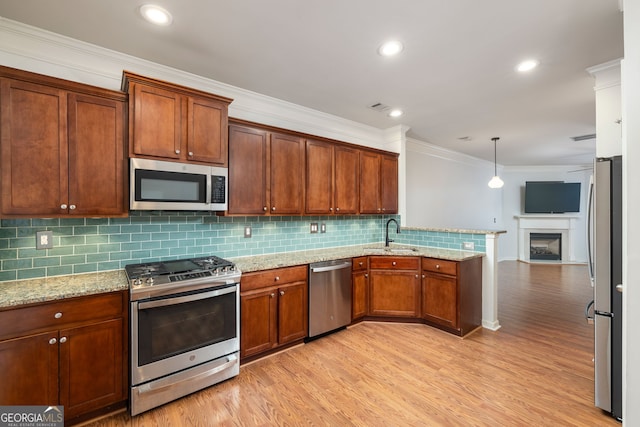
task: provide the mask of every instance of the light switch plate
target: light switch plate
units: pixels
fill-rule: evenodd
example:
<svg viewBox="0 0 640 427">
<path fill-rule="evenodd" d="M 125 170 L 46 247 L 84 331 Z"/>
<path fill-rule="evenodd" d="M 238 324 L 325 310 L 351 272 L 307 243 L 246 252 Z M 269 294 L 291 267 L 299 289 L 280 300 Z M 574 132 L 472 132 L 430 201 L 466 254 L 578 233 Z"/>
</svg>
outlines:
<svg viewBox="0 0 640 427">
<path fill-rule="evenodd" d="M 53 236 L 52 231 L 37 231 L 36 234 L 36 250 L 47 249 L 53 249 Z"/>
<path fill-rule="evenodd" d="M 318 223 L 310 223 L 310 233 L 318 233 Z"/>
<path fill-rule="evenodd" d="M 252 227 L 249 225 L 244 227 L 244 237 L 247 238 L 251 238 L 252 236 Z"/>
<path fill-rule="evenodd" d="M 320 233 L 326 233 L 326 225 L 325 223 L 321 223 L 320 226 Z"/>
<path fill-rule="evenodd" d="M 474 242 L 463 242 L 463 249 L 466 250 L 474 250 L 475 244 L 474 246 Z"/>
</svg>

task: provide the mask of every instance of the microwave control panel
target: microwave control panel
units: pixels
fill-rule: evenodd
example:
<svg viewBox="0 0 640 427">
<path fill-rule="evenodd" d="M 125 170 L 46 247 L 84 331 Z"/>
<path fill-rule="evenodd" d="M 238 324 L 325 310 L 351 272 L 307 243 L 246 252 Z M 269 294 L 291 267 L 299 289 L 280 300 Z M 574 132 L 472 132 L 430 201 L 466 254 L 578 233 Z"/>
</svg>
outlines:
<svg viewBox="0 0 640 427">
<path fill-rule="evenodd" d="M 211 194 L 211 203 L 222 203 L 222 204 L 226 203 L 226 176 L 211 176 L 212 183 Z"/>
</svg>

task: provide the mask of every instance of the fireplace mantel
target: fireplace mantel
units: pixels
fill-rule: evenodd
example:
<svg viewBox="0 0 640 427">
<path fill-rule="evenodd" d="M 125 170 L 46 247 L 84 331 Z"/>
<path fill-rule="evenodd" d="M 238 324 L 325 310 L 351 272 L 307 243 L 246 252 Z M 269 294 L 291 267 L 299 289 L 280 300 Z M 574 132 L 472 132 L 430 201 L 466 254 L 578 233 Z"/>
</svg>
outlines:
<svg viewBox="0 0 640 427">
<path fill-rule="evenodd" d="M 562 237 L 562 247 L 561 252 L 562 263 L 572 263 L 576 262 L 574 247 L 572 243 L 573 233 L 575 233 L 575 225 L 580 216 L 575 215 L 558 214 L 527 214 L 514 216 L 518 222 L 518 259 L 527 262 L 550 262 L 548 261 L 530 261 L 529 241 L 531 233 L 561 233 Z"/>
</svg>

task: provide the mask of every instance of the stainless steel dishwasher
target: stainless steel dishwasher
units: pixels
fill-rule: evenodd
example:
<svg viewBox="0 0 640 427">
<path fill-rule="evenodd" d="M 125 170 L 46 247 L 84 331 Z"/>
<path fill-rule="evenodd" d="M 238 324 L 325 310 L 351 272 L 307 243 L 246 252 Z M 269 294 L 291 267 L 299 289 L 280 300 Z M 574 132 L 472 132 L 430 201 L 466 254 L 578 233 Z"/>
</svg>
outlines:
<svg viewBox="0 0 640 427">
<path fill-rule="evenodd" d="M 309 339 L 343 327 L 351 323 L 351 304 L 352 300 L 351 269 L 351 259 L 341 259 L 310 264 L 309 275 Z"/>
</svg>

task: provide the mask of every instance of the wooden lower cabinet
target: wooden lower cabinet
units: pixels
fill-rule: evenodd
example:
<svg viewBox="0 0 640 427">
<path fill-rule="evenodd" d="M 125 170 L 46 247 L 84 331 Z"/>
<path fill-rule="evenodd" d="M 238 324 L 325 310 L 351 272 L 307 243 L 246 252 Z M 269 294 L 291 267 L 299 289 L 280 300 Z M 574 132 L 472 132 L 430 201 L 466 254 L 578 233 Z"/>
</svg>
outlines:
<svg viewBox="0 0 640 427">
<path fill-rule="evenodd" d="M 369 290 L 368 257 L 359 257 L 353 259 L 352 264 L 352 321 L 361 319 L 368 314 L 369 298 Z"/>
<path fill-rule="evenodd" d="M 415 318 L 420 316 L 420 263 L 418 257 L 403 257 L 371 256 L 369 262 L 369 314 L 373 316 L 408 317 Z"/>
<path fill-rule="evenodd" d="M 0 390 L 0 405 L 64 405 L 65 420 L 70 420 L 119 403 L 123 404 L 127 400 L 128 380 L 127 372 L 128 296 L 125 291 L 94 296 L 71 298 L 60 302 L 48 303 L 0 311 L 0 323 L 4 326 L 0 336 L 0 371 L 4 373 Z"/>
<path fill-rule="evenodd" d="M 480 326 L 482 319 L 482 258 L 474 258 L 462 261 L 452 261 L 430 258 L 423 258 L 422 263 L 422 306 L 423 318 L 429 323 L 462 336 Z"/>
<path fill-rule="evenodd" d="M 255 356 L 281 346 L 302 340 L 308 335 L 308 297 L 307 266 L 292 267 L 244 274 L 241 281 L 241 359 Z"/>
</svg>

